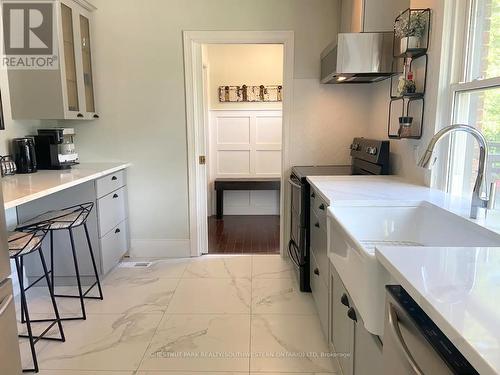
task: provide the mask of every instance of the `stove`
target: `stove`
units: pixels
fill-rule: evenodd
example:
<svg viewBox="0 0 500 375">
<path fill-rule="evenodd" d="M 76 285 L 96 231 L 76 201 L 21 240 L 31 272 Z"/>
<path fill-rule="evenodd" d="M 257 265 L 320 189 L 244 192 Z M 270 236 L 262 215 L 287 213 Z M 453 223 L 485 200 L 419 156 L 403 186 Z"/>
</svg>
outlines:
<svg viewBox="0 0 500 375">
<path fill-rule="evenodd" d="M 389 141 L 381 141 L 362 138 L 355 138 L 350 147 L 351 165 L 296 166 L 292 170 L 289 180 L 292 190 L 290 240 L 288 246 L 289 255 L 295 267 L 300 286 L 300 290 L 304 292 L 310 292 L 310 276 L 309 272 L 310 252 L 310 233 L 309 229 L 310 219 L 310 200 L 311 188 L 307 180 L 307 176 L 329 176 L 352 175 L 389 175 Z"/>
</svg>

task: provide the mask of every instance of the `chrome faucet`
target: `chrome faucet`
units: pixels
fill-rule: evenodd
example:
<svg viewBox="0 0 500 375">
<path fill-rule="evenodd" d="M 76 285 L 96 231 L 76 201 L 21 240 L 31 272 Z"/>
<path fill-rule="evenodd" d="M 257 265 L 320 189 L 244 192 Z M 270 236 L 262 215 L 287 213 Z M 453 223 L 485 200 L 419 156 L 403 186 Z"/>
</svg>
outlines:
<svg viewBox="0 0 500 375">
<path fill-rule="evenodd" d="M 480 147 L 480 151 L 478 172 L 472 195 L 470 218 L 477 219 L 478 211 L 479 208 L 485 208 L 489 209 L 493 208 L 494 204 L 496 190 L 495 183 L 491 183 L 490 196 L 482 197 L 481 190 L 482 186 L 485 184 L 485 177 L 488 155 L 488 147 L 487 142 L 483 134 L 475 128 L 469 125 L 456 124 L 444 128 L 434 135 L 429 144 L 427 149 L 418 164 L 420 167 L 427 168 L 432 168 L 431 160 L 435 146 L 442 138 L 448 134 L 461 131 L 472 135 L 478 142 Z"/>
</svg>

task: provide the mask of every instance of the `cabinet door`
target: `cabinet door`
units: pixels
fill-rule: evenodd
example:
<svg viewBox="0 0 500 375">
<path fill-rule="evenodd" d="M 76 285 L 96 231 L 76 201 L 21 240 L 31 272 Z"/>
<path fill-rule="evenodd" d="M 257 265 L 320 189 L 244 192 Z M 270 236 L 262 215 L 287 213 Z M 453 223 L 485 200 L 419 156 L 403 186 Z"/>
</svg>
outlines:
<svg viewBox="0 0 500 375">
<path fill-rule="evenodd" d="M 75 113 L 80 111 L 80 102 L 78 86 L 77 68 L 75 50 L 75 38 L 74 21 L 75 13 L 74 9 L 65 3 L 61 3 L 61 12 L 62 34 L 65 75 L 66 105 L 65 111 Z"/>
<path fill-rule="evenodd" d="M 358 313 L 357 315 L 357 321 L 355 325 L 355 331 L 354 340 L 355 344 L 354 353 L 354 374 L 359 375 L 367 374 L 374 375 L 383 375 L 383 359 L 382 344 L 379 338 L 366 330 L 364 323 Z"/>
<path fill-rule="evenodd" d="M 93 117 L 96 111 L 95 105 L 94 88 L 92 65 L 91 42 L 90 25 L 90 21 L 87 15 L 83 13 L 79 15 L 81 52 L 82 54 L 83 79 L 85 98 L 85 106 L 84 110 L 88 116 Z"/>
<path fill-rule="evenodd" d="M 330 336 L 332 344 L 336 353 L 339 353 L 338 359 L 344 375 L 353 375 L 354 339 L 355 322 L 347 316 L 348 308 L 341 302 L 344 295 L 348 295 L 339 276 L 333 266 L 330 269 L 331 280 L 330 283 L 330 291 L 331 295 L 330 302 Z"/>
</svg>

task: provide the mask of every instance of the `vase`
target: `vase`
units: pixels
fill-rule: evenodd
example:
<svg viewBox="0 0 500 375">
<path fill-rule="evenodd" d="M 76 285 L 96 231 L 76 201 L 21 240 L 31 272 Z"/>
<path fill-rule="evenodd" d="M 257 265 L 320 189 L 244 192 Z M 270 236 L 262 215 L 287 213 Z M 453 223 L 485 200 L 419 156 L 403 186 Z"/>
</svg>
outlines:
<svg viewBox="0 0 500 375">
<path fill-rule="evenodd" d="M 412 49 L 416 49 L 420 47 L 420 38 L 415 36 L 410 36 L 406 37 L 403 37 L 400 42 L 400 49 L 402 54 L 407 52 L 408 50 Z"/>
</svg>

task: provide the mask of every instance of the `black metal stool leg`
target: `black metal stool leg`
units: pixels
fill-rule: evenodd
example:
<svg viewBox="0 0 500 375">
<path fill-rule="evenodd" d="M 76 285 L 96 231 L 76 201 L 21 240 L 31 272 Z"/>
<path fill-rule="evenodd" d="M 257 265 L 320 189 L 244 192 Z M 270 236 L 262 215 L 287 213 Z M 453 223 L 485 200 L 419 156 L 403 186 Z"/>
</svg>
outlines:
<svg viewBox="0 0 500 375">
<path fill-rule="evenodd" d="M 20 267 L 22 271 L 20 277 L 23 278 L 24 266 L 24 262 L 23 257 L 20 257 Z M 24 313 L 24 309 L 22 307 L 21 312 L 21 323 L 25 324 L 24 323 L 26 322 Z M 19 277 L 19 274 L 18 275 Z M 21 286 L 21 283 L 20 284 Z"/>
<path fill-rule="evenodd" d="M 54 312 L 59 330 L 61 339 L 61 341 L 65 342 L 65 336 L 64 334 L 60 316 L 55 298 L 54 296 L 53 289 L 49 276 L 46 263 L 45 260 L 42 249 L 40 247 L 39 252 L 40 258 L 45 276 L 49 293 L 53 307 Z"/>
<path fill-rule="evenodd" d="M 84 300 L 79 269 L 74 238 L 72 228 L 68 229 L 69 233 L 72 251 L 74 262 L 76 276 L 78 288 L 80 302 L 82 313 L 82 319 L 86 321 L 86 314 Z"/>
<path fill-rule="evenodd" d="M 92 263 L 97 286 L 99 291 L 99 299 L 103 300 L 103 294 L 100 281 L 94 256 L 91 242 L 86 221 L 84 224 L 84 228 L 87 241 L 90 254 Z M 87 292 L 90 291 L 91 287 Z"/>
<path fill-rule="evenodd" d="M 39 368 L 38 367 L 38 363 L 36 355 L 34 339 L 29 314 L 25 293 L 23 277 L 23 273 L 22 269 L 21 262 L 17 257 L 15 260 L 19 280 L 21 299 L 21 308 L 24 312 L 24 315 L 26 319 L 26 324 L 28 333 L 28 337 L 32 354 L 32 358 L 34 367 L 33 369 L 23 369 L 23 372 L 38 372 Z"/>
<path fill-rule="evenodd" d="M 51 284 L 52 294 L 54 294 L 55 286 L 54 264 L 54 234 L 52 230 L 50 232 L 50 262 L 51 266 L 50 270 L 51 280 Z"/>
</svg>

